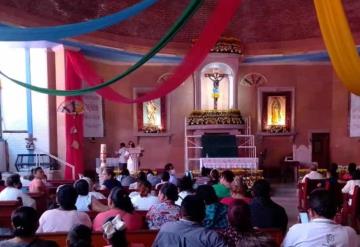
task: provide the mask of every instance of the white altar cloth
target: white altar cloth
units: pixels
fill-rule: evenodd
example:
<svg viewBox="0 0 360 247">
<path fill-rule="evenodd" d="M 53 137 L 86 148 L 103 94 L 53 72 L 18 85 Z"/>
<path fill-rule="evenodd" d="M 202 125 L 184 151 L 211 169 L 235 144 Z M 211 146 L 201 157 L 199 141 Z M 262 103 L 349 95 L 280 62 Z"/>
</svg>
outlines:
<svg viewBox="0 0 360 247">
<path fill-rule="evenodd" d="M 239 168 L 244 169 L 257 169 L 258 167 L 258 158 L 252 157 L 254 158 L 242 157 L 239 157 L 235 158 L 201 158 L 200 161 L 200 169 L 203 167 L 210 168 L 214 168 L 233 169 Z"/>
</svg>

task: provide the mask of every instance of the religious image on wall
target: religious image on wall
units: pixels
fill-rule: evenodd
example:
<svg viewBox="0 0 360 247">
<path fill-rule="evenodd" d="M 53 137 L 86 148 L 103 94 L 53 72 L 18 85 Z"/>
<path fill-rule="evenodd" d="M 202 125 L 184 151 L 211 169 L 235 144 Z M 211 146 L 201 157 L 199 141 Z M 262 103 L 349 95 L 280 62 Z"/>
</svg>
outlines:
<svg viewBox="0 0 360 247">
<path fill-rule="evenodd" d="M 137 104 L 137 123 L 138 131 L 148 133 L 158 133 L 166 131 L 166 97 L 161 98 Z M 138 97 L 142 95 L 143 94 L 138 94 Z"/>
<path fill-rule="evenodd" d="M 360 96 L 354 95 L 356 94 L 351 94 L 350 97 L 350 101 L 349 128 L 349 133 L 350 137 L 360 137 Z"/>
<path fill-rule="evenodd" d="M 270 126 L 285 126 L 286 122 L 286 97 L 284 96 L 270 96 L 268 97 L 267 110 L 267 125 Z"/>
</svg>

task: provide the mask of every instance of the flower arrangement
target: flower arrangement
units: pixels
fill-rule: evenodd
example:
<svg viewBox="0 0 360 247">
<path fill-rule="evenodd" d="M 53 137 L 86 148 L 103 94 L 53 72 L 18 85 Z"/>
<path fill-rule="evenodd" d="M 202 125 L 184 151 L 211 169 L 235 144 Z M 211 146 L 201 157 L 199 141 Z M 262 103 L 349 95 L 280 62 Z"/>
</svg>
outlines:
<svg viewBox="0 0 360 247">
<path fill-rule="evenodd" d="M 234 109 L 230 110 L 211 110 L 197 111 L 193 111 L 188 118 L 188 125 L 201 125 L 232 124 L 244 124 L 244 121 L 239 110 L 235 110 Z"/>
</svg>

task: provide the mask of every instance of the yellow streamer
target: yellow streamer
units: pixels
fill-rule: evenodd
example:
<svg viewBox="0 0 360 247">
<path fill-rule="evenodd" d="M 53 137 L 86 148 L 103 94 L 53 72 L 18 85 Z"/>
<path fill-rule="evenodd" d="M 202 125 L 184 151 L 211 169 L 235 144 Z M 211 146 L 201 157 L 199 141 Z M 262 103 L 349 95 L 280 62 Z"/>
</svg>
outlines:
<svg viewBox="0 0 360 247">
<path fill-rule="evenodd" d="M 340 80 L 348 90 L 360 96 L 360 59 L 357 51 L 355 42 L 350 29 L 341 0 L 314 0 L 315 7 L 323 38 L 325 44 L 335 71 Z"/>
</svg>

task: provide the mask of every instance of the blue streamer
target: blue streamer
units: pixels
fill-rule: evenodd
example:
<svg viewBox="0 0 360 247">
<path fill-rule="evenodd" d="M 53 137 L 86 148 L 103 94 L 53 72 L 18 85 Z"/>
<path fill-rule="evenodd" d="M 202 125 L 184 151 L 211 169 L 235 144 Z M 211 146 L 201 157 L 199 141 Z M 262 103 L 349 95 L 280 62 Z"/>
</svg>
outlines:
<svg viewBox="0 0 360 247">
<path fill-rule="evenodd" d="M 99 30 L 105 28 L 123 21 L 133 16 L 155 4 L 159 0 L 144 0 L 140 2 L 114 14 L 84 22 L 77 23 L 73 24 L 62 25 L 51 27 L 24 28 L 12 27 L 0 27 L 0 41 L 24 41 L 47 40 L 56 40 L 80 35 Z"/>
</svg>

